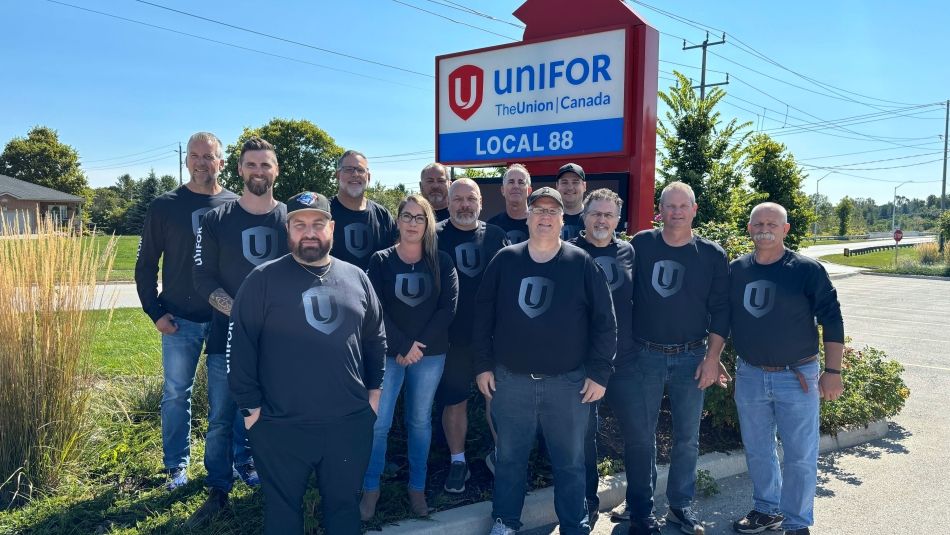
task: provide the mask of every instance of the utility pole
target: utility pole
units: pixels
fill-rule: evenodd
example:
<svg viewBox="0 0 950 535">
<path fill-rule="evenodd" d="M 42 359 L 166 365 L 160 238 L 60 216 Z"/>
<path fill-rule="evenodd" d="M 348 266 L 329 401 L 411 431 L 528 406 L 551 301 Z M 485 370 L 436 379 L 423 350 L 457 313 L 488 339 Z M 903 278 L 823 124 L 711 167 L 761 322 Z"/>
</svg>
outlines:
<svg viewBox="0 0 950 535">
<path fill-rule="evenodd" d="M 727 85 L 729 82 L 727 73 L 725 82 L 706 84 L 707 47 L 712 46 L 725 44 L 725 33 L 723 33 L 720 41 L 713 42 L 709 42 L 709 32 L 706 32 L 706 39 L 700 44 L 687 47 L 685 39 L 683 45 L 683 50 L 688 50 L 698 48 L 702 48 L 702 59 L 701 80 L 699 86 L 694 86 L 693 89 L 700 88 L 700 99 L 704 101 L 706 87 L 711 87 L 723 85 Z"/>
<path fill-rule="evenodd" d="M 892 232 L 898 228 L 896 224 L 897 197 L 897 190 L 902 186 L 913 182 L 911 181 L 906 181 L 894 187 L 894 197 L 892 215 Z"/>
<path fill-rule="evenodd" d="M 181 186 L 183 183 L 183 160 L 181 142 L 179 142 L 178 145 L 179 165 L 179 185 Z"/>
<path fill-rule="evenodd" d="M 946 114 L 944 140 L 944 155 L 943 164 L 942 185 L 940 203 L 940 209 L 941 217 L 944 213 L 945 205 L 947 174 L 948 144 L 948 133 L 950 133 L 950 100 L 946 100 Z M 941 231 L 939 238 L 939 251 L 943 253 L 945 242 L 943 234 Z"/>
</svg>

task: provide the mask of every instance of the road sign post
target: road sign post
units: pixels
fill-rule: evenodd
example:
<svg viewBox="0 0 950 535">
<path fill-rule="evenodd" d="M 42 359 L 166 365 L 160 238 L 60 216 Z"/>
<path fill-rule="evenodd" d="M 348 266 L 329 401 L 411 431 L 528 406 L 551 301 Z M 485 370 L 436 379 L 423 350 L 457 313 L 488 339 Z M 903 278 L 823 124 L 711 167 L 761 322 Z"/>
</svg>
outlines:
<svg viewBox="0 0 950 535">
<path fill-rule="evenodd" d="M 902 230 L 898 228 L 894 230 L 893 237 L 895 241 L 895 261 L 894 266 L 896 270 L 898 261 L 898 256 L 899 242 L 903 239 L 903 234 Z"/>
</svg>

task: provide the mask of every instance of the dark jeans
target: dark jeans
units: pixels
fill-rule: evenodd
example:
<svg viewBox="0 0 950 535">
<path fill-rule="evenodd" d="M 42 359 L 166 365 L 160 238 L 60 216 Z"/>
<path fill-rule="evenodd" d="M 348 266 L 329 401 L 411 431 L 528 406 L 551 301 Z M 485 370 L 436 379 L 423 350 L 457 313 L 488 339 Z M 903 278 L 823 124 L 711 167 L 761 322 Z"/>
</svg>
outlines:
<svg viewBox="0 0 950 535">
<path fill-rule="evenodd" d="M 302 504 L 311 473 L 316 471 L 321 501 L 322 525 L 328 535 L 359 535 L 361 531 L 359 507 L 362 479 L 368 463 L 373 440 L 373 426 L 377 417 L 368 405 L 365 410 L 339 421 L 322 425 L 299 425 L 270 420 L 260 420 L 247 431 L 253 448 L 265 501 L 264 514 L 264 533 L 272 535 L 300 534 L 304 531 Z"/>
<path fill-rule="evenodd" d="M 560 523 L 560 532 L 565 535 L 588 534 L 590 530 L 587 520 L 584 443 L 591 408 L 581 402 L 581 391 L 586 376 L 583 367 L 568 373 L 536 380 L 527 375 L 515 374 L 500 365 L 495 368 L 495 390 L 491 410 L 498 437 L 492 517 L 503 521 L 506 526 L 518 530 L 522 525 L 520 519 L 526 491 L 527 466 L 538 428 L 544 438 L 551 461 L 555 488 L 555 510 Z"/>
<path fill-rule="evenodd" d="M 599 475 L 597 463 L 598 454 L 597 451 L 597 434 L 599 430 L 599 416 L 598 411 L 600 402 L 590 403 L 590 417 L 585 438 L 585 462 L 586 484 L 586 493 L 587 509 L 589 512 L 599 510 L 600 499 L 597 493 L 599 482 Z"/>
<path fill-rule="evenodd" d="M 653 512 L 656 477 L 656 430 L 660 407 L 665 388 L 669 395 L 671 404 L 673 441 L 666 493 L 670 507 L 681 508 L 689 505 L 694 497 L 700 423 L 703 406 L 703 392 L 694 378 L 696 370 L 705 355 L 705 347 L 672 355 L 648 351 L 640 345 L 637 357 L 630 365 L 616 371 L 611 377 L 607 391 L 608 401 L 621 426 L 625 445 L 625 462 L 627 482 L 626 501 L 632 518 L 645 518 Z"/>
</svg>

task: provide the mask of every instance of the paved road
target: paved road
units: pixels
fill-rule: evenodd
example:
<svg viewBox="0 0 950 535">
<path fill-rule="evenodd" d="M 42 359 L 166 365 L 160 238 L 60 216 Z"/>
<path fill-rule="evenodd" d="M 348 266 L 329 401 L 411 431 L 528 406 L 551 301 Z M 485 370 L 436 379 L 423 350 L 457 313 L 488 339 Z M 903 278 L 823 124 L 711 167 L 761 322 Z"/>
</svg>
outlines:
<svg viewBox="0 0 950 535">
<path fill-rule="evenodd" d="M 118 308 L 126 308 L 130 307 L 137 308 L 141 306 L 134 283 L 116 283 L 110 284 L 98 285 L 96 289 L 96 295 L 92 309 L 106 309 L 111 307 Z M 162 286 L 159 283 L 159 292 Z"/>
<path fill-rule="evenodd" d="M 892 420 L 889 433 L 885 438 L 865 445 L 821 456 L 816 514 L 816 534 L 851 535 L 872 533 L 907 534 L 942 532 L 947 519 L 946 504 L 950 503 L 950 478 L 946 476 L 950 461 L 950 415 L 947 398 L 950 387 L 950 287 L 950 281 L 860 275 L 836 281 L 845 316 L 846 333 L 853 338 L 853 347 L 875 346 L 906 366 L 905 379 L 912 393 L 903 412 Z M 708 535 L 732 534 L 731 521 L 745 514 L 750 508 L 751 485 L 746 474 L 719 481 L 721 493 L 711 498 L 700 498 L 696 507 L 709 524 Z M 616 524 L 602 517 L 592 533 L 599 535 L 626 533 L 626 523 Z M 523 532 L 529 535 L 558 533 L 554 526 Z M 665 514 L 666 500 L 659 497 L 656 509 Z M 670 526 L 663 533 L 680 533 Z"/>
<path fill-rule="evenodd" d="M 843 254 L 843 251 L 846 247 L 851 249 L 865 247 L 885 245 L 893 245 L 893 239 L 880 239 L 863 242 L 859 242 L 843 244 L 833 244 L 810 246 L 804 247 L 800 250 L 804 254 L 813 257 L 817 257 L 834 254 Z M 934 241 L 934 236 L 926 236 L 922 237 L 907 237 L 902 240 L 900 244 L 913 243 L 924 243 Z M 807 246 L 807 240 L 801 244 Z"/>
</svg>

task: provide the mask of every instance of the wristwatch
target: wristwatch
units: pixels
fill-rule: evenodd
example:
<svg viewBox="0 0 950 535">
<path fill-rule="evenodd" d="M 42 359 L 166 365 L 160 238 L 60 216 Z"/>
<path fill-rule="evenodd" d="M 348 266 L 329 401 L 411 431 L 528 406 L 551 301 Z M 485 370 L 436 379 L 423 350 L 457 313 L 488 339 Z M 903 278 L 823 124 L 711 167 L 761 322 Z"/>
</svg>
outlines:
<svg viewBox="0 0 950 535">
<path fill-rule="evenodd" d="M 841 370 L 839 369 L 835 369 L 827 367 L 825 367 L 824 370 L 825 373 L 836 374 L 840 375 L 841 374 Z"/>
<path fill-rule="evenodd" d="M 244 408 L 240 408 L 239 410 L 241 415 L 244 417 L 250 417 L 252 414 L 250 410 L 251 409 Z"/>
</svg>

